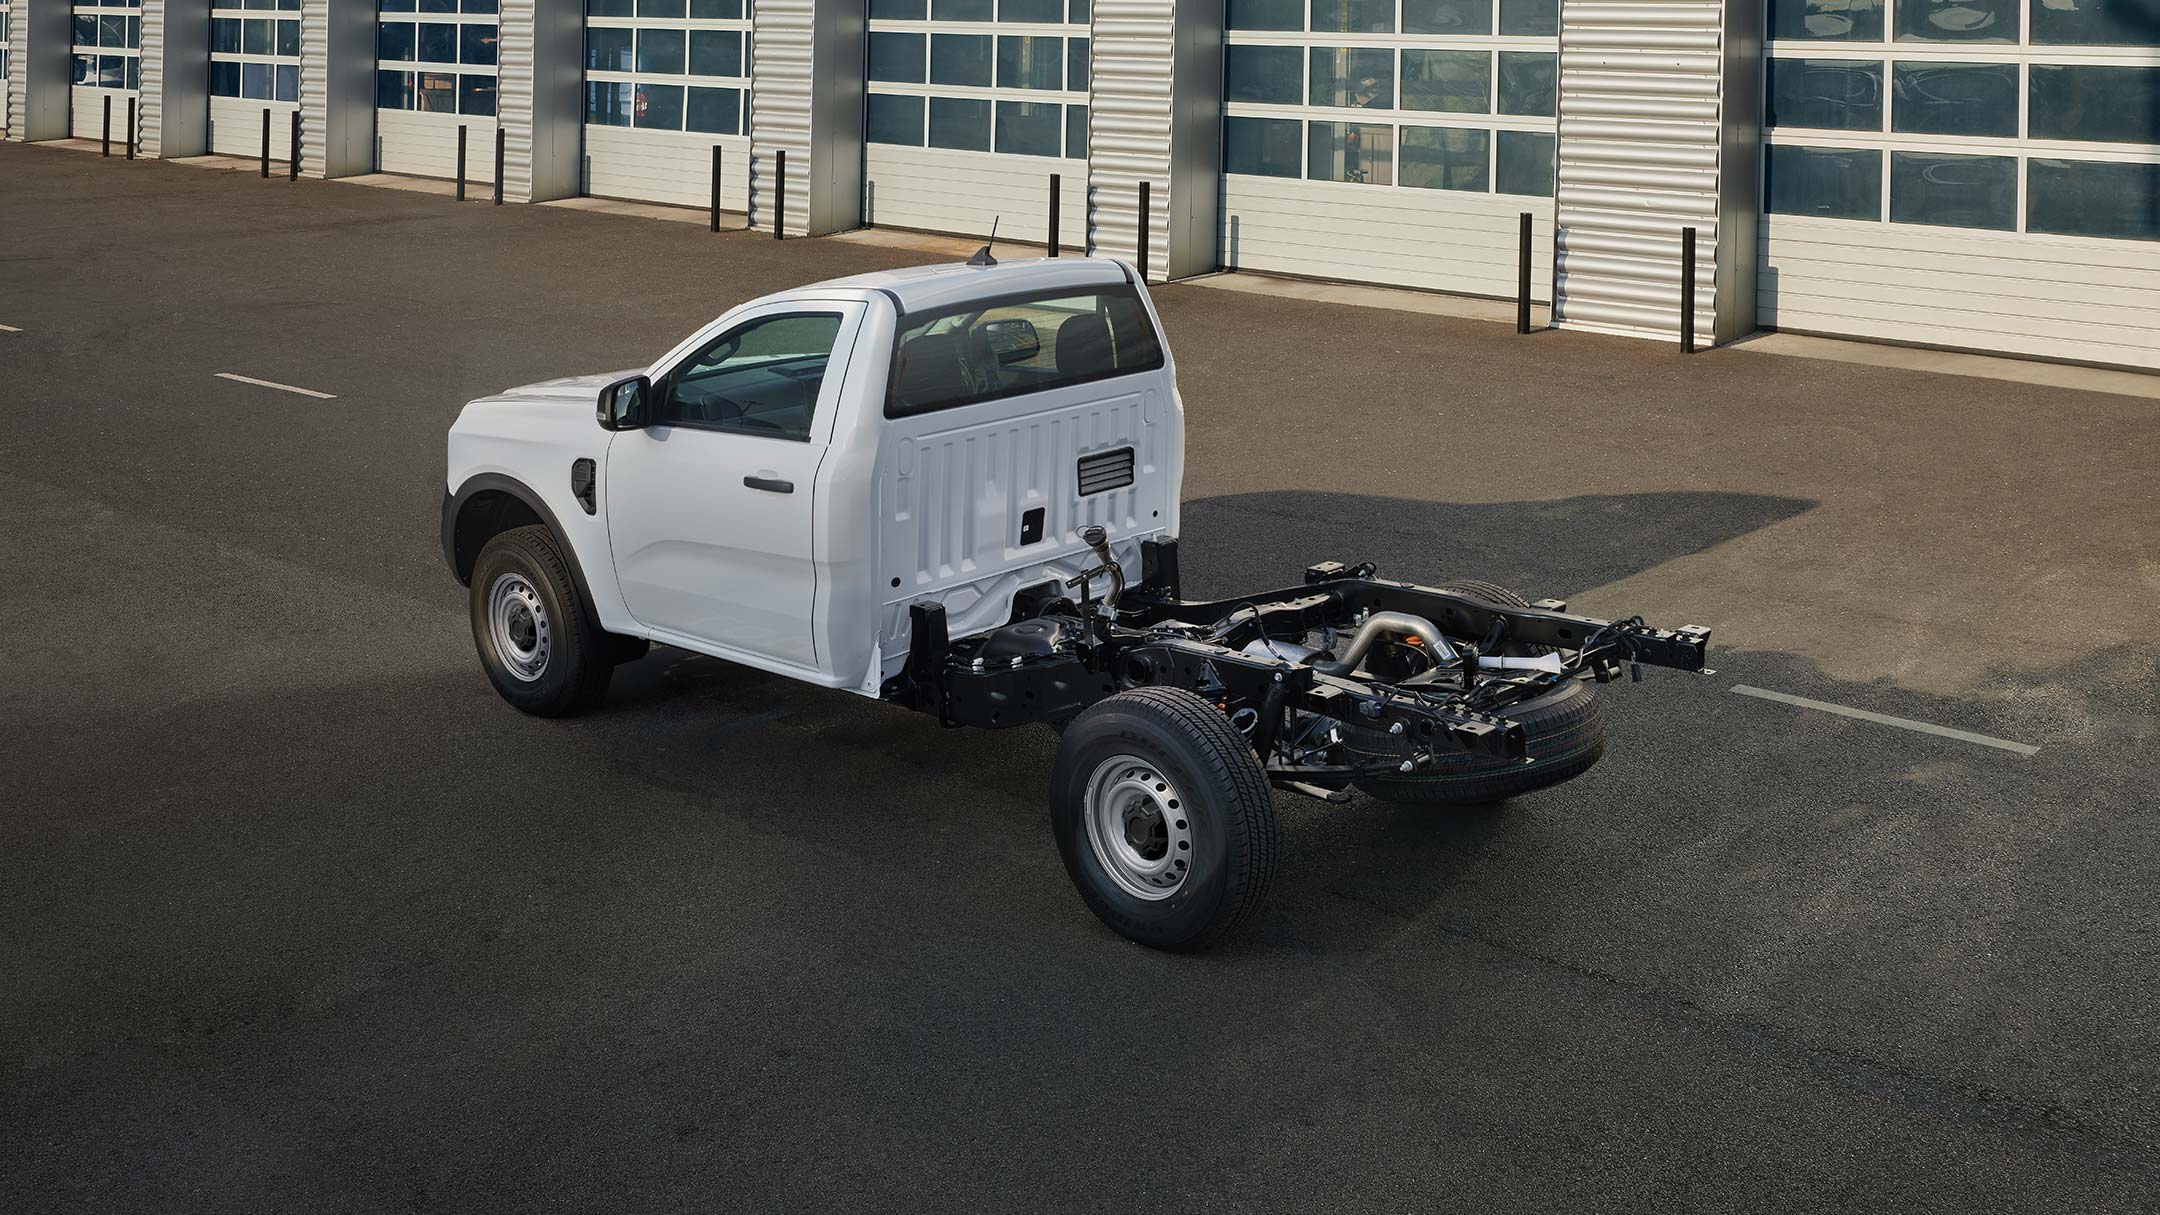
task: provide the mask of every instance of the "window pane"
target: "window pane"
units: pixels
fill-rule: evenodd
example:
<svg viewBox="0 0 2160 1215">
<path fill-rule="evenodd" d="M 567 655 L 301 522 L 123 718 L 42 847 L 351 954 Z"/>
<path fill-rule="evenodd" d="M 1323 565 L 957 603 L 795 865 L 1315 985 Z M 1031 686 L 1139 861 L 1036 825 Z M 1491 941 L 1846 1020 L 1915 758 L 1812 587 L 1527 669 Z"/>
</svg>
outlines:
<svg viewBox="0 0 2160 1215">
<path fill-rule="evenodd" d="M 456 25 L 441 23 L 420 23 L 417 27 L 416 56 L 419 61 L 447 63 L 454 62 Z M 249 36 L 252 42 L 252 29 Z M 250 21 L 250 26 L 257 23 Z"/>
<path fill-rule="evenodd" d="M 1058 37 L 1026 36 L 998 36 L 997 41 L 997 83 L 999 87 L 1056 90 L 1062 88 L 1063 40 Z"/>
<path fill-rule="evenodd" d="M 1401 184 L 1413 187 L 1488 192 L 1488 132 L 1482 129 L 1438 128 L 1404 126 L 1401 130 Z"/>
<path fill-rule="evenodd" d="M 379 0 L 378 8 L 380 12 L 386 13 L 395 12 L 413 12 L 416 7 L 415 0 Z M 627 0 L 623 0 L 626 4 Z"/>
<path fill-rule="evenodd" d="M 869 142 L 921 147 L 924 142 L 924 99 L 920 97 L 872 94 L 867 97 L 866 138 Z"/>
<path fill-rule="evenodd" d="M 2018 118 L 2018 68 L 2013 64 L 1935 64 L 1906 61 L 1894 65 L 1892 127 L 1896 132 L 2016 137 Z"/>
<path fill-rule="evenodd" d="M 1972 42 L 2005 43 L 2018 41 L 2020 17 L 2017 6 L 2019 0 L 1896 0 L 1894 38 L 1901 42 Z"/>
<path fill-rule="evenodd" d="M 2030 42 L 2037 45 L 2121 45 L 2160 46 L 2160 12 L 2149 1 L 2133 0 L 2033 0 L 2030 9 Z"/>
<path fill-rule="evenodd" d="M 72 82 L 78 85 L 94 85 L 96 78 L 96 57 L 79 55 L 74 57 L 74 72 Z"/>
<path fill-rule="evenodd" d="M 1303 133 L 1297 119 L 1235 119 L 1223 119 L 1223 172 L 1228 173 L 1252 173 L 1258 177 L 1300 177 L 1305 171 L 1305 158 L 1297 142 Z"/>
<path fill-rule="evenodd" d="M 633 15 L 632 0 L 586 0 L 588 15 L 596 17 L 629 17 Z"/>
<path fill-rule="evenodd" d="M 99 45 L 108 48 L 124 48 L 128 45 L 126 33 L 127 26 L 125 15 L 119 16 L 104 16 L 99 18 Z"/>
<path fill-rule="evenodd" d="M 414 102 L 411 72 L 378 71 L 378 108 L 405 110 L 413 108 Z M 237 64 L 212 65 L 214 74 L 220 67 L 232 69 L 230 77 L 232 92 L 223 95 L 238 96 L 238 79 Z"/>
<path fill-rule="evenodd" d="M 2014 157 L 1952 155 L 1896 151 L 1891 154 L 1890 219 L 1894 222 L 2010 231 L 2016 227 L 2017 161 Z"/>
<path fill-rule="evenodd" d="M 1311 0 L 1311 30 L 1315 32 L 1350 33 L 1388 33 L 1394 31 L 1394 0 Z"/>
<path fill-rule="evenodd" d="M 1310 69 L 1308 91 L 1309 105 L 1393 109 L 1392 52 L 1386 49 L 1313 47 L 1309 51 Z"/>
<path fill-rule="evenodd" d="M 640 17 L 671 18 L 683 18 L 686 14 L 684 0 L 636 0 L 636 14 Z"/>
<path fill-rule="evenodd" d="M 1066 91 L 1085 92 L 1089 88 L 1090 38 L 1075 38 L 1067 39 Z"/>
<path fill-rule="evenodd" d="M 1474 113 L 1488 113 L 1491 86 L 1489 53 L 1482 51 L 1431 51 L 1406 49 L 1402 54 L 1402 109 Z"/>
<path fill-rule="evenodd" d="M 458 113 L 468 115 L 493 116 L 496 111 L 496 79 L 494 75 L 473 73 L 458 76 Z"/>
<path fill-rule="evenodd" d="M 633 32 L 628 29 L 594 26 L 587 29 L 587 69 L 597 71 L 631 71 L 633 62 Z"/>
<path fill-rule="evenodd" d="M 1766 210 L 1772 213 L 1872 220 L 1881 219 L 1882 152 L 1875 150 L 1839 149 L 1773 145 L 1766 149 Z"/>
<path fill-rule="evenodd" d="M 244 33 L 243 48 L 245 53 L 267 55 L 272 53 L 273 41 L 273 22 L 269 20 L 248 19 L 243 22 Z"/>
<path fill-rule="evenodd" d="M 498 0 L 461 0 L 460 7 L 461 12 L 468 14 L 493 14 L 498 12 Z"/>
<path fill-rule="evenodd" d="M 469 65 L 494 65 L 497 60 L 497 46 L 498 26 L 491 24 L 468 23 L 460 26 L 460 62 Z"/>
<path fill-rule="evenodd" d="M 1336 122 L 1310 122 L 1308 126 L 1308 154 L 1307 179 L 1387 185 L 1392 183 L 1392 127 L 1386 125 Z"/>
<path fill-rule="evenodd" d="M 870 19 L 875 20 L 923 20 L 927 15 L 928 7 L 927 0 L 870 0 Z"/>
<path fill-rule="evenodd" d="M 690 0 L 689 15 L 692 19 L 740 20 L 742 16 L 742 0 Z"/>
<path fill-rule="evenodd" d="M 1498 113 L 1537 116 L 1555 116 L 1557 100 L 1557 55 L 1550 53 L 1501 51 L 1499 55 L 1498 90 Z"/>
<path fill-rule="evenodd" d="M 73 30 L 72 35 L 73 45 L 85 47 L 95 47 L 97 43 L 98 26 L 97 19 L 94 15 L 75 14 L 72 19 Z"/>
<path fill-rule="evenodd" d="M 588 81 L 586 88 L 586 123 L 598 125 L 630 126 L 633 87 L 629 82 L 611 81 Z"/>
<path fill-rule="evenodd" d="M 807 440 L 827 361 L 836 341 L 841 317 L 826 312 L 764 318 L 723 334 L 674 374 L 656 421 L 715 427 L 770 438 Z"/>
<path fill-rule="evenodd" d="M 679 75 L 685 71 L 685 31 L 678 29 L 639 29 L 637 40 L 636 70 L 640 73 Z"/>
<path fill-rule="evenodd" d="M 1773 59 L 1768 62 L 1767 104 L 1764 120 L 1766 126 L 1880 131 L 1883 117 L 1882 64 L 1876 61 L 1821 59 Z"/>
<path fill-rule="evenodd" d="M 141 61 L 139 57 L 128 57 L 123 61 L 125 66 L 125 83 L 124 87 L 130 90 L 140 90 L 140 73 Z"/>
<path fill-rule="evenodd" d="M 1225 88 L 1227 101 L 1297 105 L 1304 97 L 1303 71 L 1304 51 L 1298 47 L 1233 45 L 1226 47 Z"/>
<path fill-rule="evenodd" d="M 119 56 L 101 55 L 98 59 L 98 86 L 108 88 L 126 88 L 126 60 Z"/>
<path fill-rule="evenodd" d="M 278 65 L 275 70 L 276 78 L 276 99 L 285 102 L 298 102 L 298 65 Z"/>
<path fill-rule="evenodd" d="M 235 98 L 239 97 L 239 64 L 232 62 L 212 62 L 210 69 L 210 91 L 213 96 Z M 381 73 L 380 77 L 401 77 L 402 73 Z M 378 104 L 386 104 L 379 100 Z"/>
<path fill-rule="evenodd" d="M 455 13 L 457 9 L 456 0 L 418 0 L 418 12 L 430 14 L 444 14 Z"/>
<path fill-rule="evenodd" d="M 1068 8 L 1068 20 L 1070 24 L 1085 25 L 1090 24 L 1091 5 L 1089 0 L 1070 0 Z"/>
<path fill-rule="evenodd" d="M 1492 33 L 1491 6 L 1488 0 L 1402 0 L 1402 32 L 1408 34 L 1440 34 L 1485 35 Z"/>
<path fill-rule="evenodd" d="M 681 130 L 683 125 L 683 85 L 657 84 L 641 81 L 637 85 L 633 115 L 633 126 L 646 129 Z"/>
<path fill-rule="evenodd" d="M 985 35 L 959 35 L 935 34 L 931 39 L 930 82 L 936 84 L 981 87 L 989 87 L 992 82 L 992 37 Z"/>
<path fill-rule="evenodd" d="M 999 0 L 997 18 L 1000 22 L 1023 22 L 1057 24 L 1064 22 L 1064 0 Z"/>
<path fill-rule="evenodd" d="M 266 100 L 271 98 L 273 91 L 273 79 L 270 65 L 261 63 L 244 63 L 242 67 L 242 97 L 247 99 Z"/>
<path fill-rule="evenodd" d="M 1555 36 L 1557 31 L 1558 0 L 1500 0 L 1499 33 L 1504 36 Z"/>
<path fill-rule="evenodd" d="M 868 75 L 869 80 L 920 83 L 925 80 L 926 39 L 924 34 L 908 33 L 871 32 L 869 36 Z"/>
<path fill-rule="evenodd" d="M 997 101 L 994 149 L 999 153 L 1056 157 L 1061 155 L 1063 114 L 1061 105 L 1056 103 Z"/>
<path fill-rule="evenodd" d="M 1545 132 L 1501 131 L 1496 134 L 1496 192 L 1503 194 L 1549 197 L 1554 193 L 1556 134 Z"/>
<path fill-rule="evenodd" d="M 415 73 L 417 109 L 426 112 L 455 113 L 455 84 L 457 77 L 453 74 L 423 71 Z"/>
<path fill-rule="evenodd" d="M 2160 68 L 2143 67 L 2036 65 L 2029 67 L 2031 92 L 2028 132 L 2031 138 L 2120 142 L 2160 143 Z"/>
<path fill-rule="evenodd" d="M 689 74 L 699 76 L 742 77 L 742 34 L 735 31 L 694 30 L 689 33 Z M 920 52 L 918 47 L 917 64 L 920 72 Z"/>
<path fill-rule="evenodd" d="M 934 147 L 962 150 L 987 151 L 990 147 L 990 103 L 985 100 L 932 97 L 929 102 L 928 143 Z"/>
<path fill-rule="evenodd" d="M 275 0 L 245 0 L 244 4 L 233 3 L 229 2 L 215 6 L 228 8 L 241 7 L 251 10 L 261 10 L 268 11 L 275 10 L 278 6 Z M 451 11 L 447 9 L 443 11 Z"/>
<path fill-rule="evenodd" d="M 1127 286 L 1073 296 L 1036 298 L 999 304 L 974 314 L 979 305 L 922 316 L 909 315 L 898 338 L 899 353 L 885 406 L 886 417 L 898 417 L 1160 368 L 1165 363 L 1160 343 L 1136 293 Z M 969 350 L 998 352 L 988 359 L 969 359 Z"/>
<path fill-rule="evenodd" d="M 1298 31 L 1304 28 L 1305 7 L 1304 0 L 1227 0 L 1226 26 L 1233 30 Z"/>
<path fill-rule="evenodd" d="M 687 94 L 686 129 L 697 132 L 731 135 L 740 134 L 741 90 L 730 88 L 689 87 Z"/>
<path fill-rule="evenodd" d="M 1089 107 L 1085 105 L 1068 105 L 1066 109 L 1065 158 L 1086 160 L 1088 154 L 1088 131 L 1087 127 Z"/>
<path fill-rule="evenodd" d="M 297 57 L 300 53 L 300 22 L 293 20 L 282 20 L 277 23 L 277 55 L 285 57 Z"/>
<path fill-rule="evenodd" d="M 239 19 L 227 18 L 213 18 L 212 23 L 212 53 L 240 54 L 241 46 L 241 31 Z M 387 30 L 395 27 L 384 25 L 383 29 Z M 408 25 L 406 36 L 409 41 L 410 35 Z"/>
<path fill-rule="evenodd" d="M 993 19 L 993 0 L 932 0 L 932 19 L 942 21 L 965 21 L 988 22 Z"/>
<path fill-rule="evenodd" d="M 1884 30 L 1882 0 L 1769 0 L 1769 37 L 1773 39 L 1876 42 L 1882 40 Z"/>
<path fill-rule="evenodd" d="M 2160 240 L 2160 165 L 2032 158 L 2028 162 L 2027 231 L 2142 240 Z"/>
<path fill-rule="evenodd" d="M 132 16 L 127 19 L 127 36 L 126 47 L 133 49 L 140 49 L 141 43 L 141 18 Z"/>
</svg>

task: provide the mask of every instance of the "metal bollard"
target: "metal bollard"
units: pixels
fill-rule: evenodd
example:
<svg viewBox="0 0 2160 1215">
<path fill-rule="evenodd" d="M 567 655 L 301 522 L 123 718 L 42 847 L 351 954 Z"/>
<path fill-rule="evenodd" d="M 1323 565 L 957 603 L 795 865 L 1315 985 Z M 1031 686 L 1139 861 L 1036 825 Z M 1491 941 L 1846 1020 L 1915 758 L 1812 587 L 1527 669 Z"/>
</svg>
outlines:
<svg viewBox="0 0 2160 1215">
<path fill-rule="evenodd" d="M 1518 268 L 1517 334 L 1528 334 L 1531 330 L 1531 269 L 1532 213 L 1522 211 L 1519 215 L 1519 245 Z"/>
<path fill-rule="evenodd" d="M 467 128 L 463 123 L 458 128 L 456 164 L 455 201 L 460 202 L 466 201 L 467 142 Z"/>
<path fill-rule="evenodd" d="M 299 174 L 301 153 L 300 113 L 296 110 L 290 113 L 289 134 L 289 147 L 288 181 L 296 181 Z"/>
<path fill-rule="evenodd" d="M 775 152 L 774 221 L 774 237 L 777 241 L 783 238 L 784 217 L 785 213 L 786 155 L 785 148 Z"/>
<path fill-rule="evenodd" d="M 1150 182 L 1143 180 L 1138 185 L 1138 213 L 1137 258 L 1139 278 L 1142 283 L 1146 283 L 1149 254 L 1150 220 Z"/>
<path fill-rule="evenodd" d="M 709 228 L 712 233 L 720 232 L 720 217 L 722 184 L 723 150 L 721 145 L 715 144 L 712 148 L 710 183 L 710 195 Z"/>
<path fill-rule="evenodd" d="M 267 180 L 268 176 L 271 116 L 271 111 L 266 107 L 262 112 L 260 156 L 260 178 Z"/>
<path fill-rule="evenodd" d="M 126 159 L 134 160 L 137 143 L 136 118 L 136 111 L 137 99 L 132 97 L 128 99 L 127 122 L 127 128 L 125 140 L 126 152 Z"/>
<path fill-rule="evenodd" d="M 110 129 L 112 113 L 112 96 L 108 93 L 103 98 L 102 128 L 101 141 L 101 156 L 110 157 Z"/>
<path fill-rule="evenodd" d="M 1053 258 L 1060 256 L 1060 220 L 1061 174 L 1051 174 L 1049 182 L 1047 256 Z"/>
<path fill-rule="evenodd" d="M 506 143 L 506 130 L 498 124 L 495 145 L 493 203 L 496 207 L 504 204 L 504 187 Z"/>
<path fill-rule="evenodd" d="M 1696 227 L 1684 227 L 1682 231 L 1683 246 L 1681 264 L 1681 345 L 1683 354 L 1692 354 L 1696 352 L 1695 331 L 1695 307 Z"/>
</svg>

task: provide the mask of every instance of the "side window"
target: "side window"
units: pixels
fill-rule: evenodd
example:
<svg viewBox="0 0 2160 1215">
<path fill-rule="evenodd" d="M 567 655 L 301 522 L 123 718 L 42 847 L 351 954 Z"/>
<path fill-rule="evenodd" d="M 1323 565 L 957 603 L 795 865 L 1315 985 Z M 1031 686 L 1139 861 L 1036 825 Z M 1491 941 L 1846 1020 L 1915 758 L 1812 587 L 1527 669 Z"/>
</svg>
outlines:
<svg viewBox="0 0 2160 1215">
<path fill-rule="evenodd" d="M 1165 361 L 1155 330 L 1135 291 L 1122 287 L 1068 296 L 1010 299 L 930 316 L 904 318 L 886 408 L 887 417 L 900 417 L 1161 368 Z"/>
<path fill-rule="evenodd" d="M 653 420 L 655 425 L 677 425 L 801 441 L 809 439 L 816 403 L 842 319 L 838 313 L 793 313 L 756 319 L 725 332 L 679 366 L 670 376 L 666 392 Z"/>
</svg>

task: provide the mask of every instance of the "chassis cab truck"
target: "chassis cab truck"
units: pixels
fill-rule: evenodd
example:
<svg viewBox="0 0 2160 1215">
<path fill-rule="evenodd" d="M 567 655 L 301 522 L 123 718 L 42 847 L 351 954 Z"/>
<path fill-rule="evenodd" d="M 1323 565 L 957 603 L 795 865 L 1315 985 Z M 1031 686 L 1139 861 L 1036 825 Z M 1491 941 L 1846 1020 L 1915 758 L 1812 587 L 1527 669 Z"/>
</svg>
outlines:
<svg viewBox="0 0 2160 1215">
<path fill-rule="evenodd" d="M 548 381 L 469 402 L 450 431 L 441 541 L 452 572 L 468 589 L 473 636 L 485 674 L 511 705 L 538 715 L 569 715 L 602 697 L 614 667 L 661 643 L 936 715 L 948 727 L 1006 728 L 1042 722 L 1062 731 L 1048 798 L 1061 856 L 1084 901 L 1111 928 L 1143 944 L 1179 949 L 1210 943 L 1257 911 L 1274 874 L 1278 847 L 1273 790 L 1347 801 L 1353 788 L 1393 801 L 1445 805 L 1488 803 L 1579 775 L 1603 754 L 1596 682 L 1609 682 L 1626 662 L 1700 670 L 1708 632 L 1587 618 L 1479 581 L 1429 588 L 1380 579 L 1370 565 L 1314 564 L 1298 584 L 1211 601 L 1183 598 L 1177 544 L 1185 435 L 1174 366 L 1148 292 L 1123 262 L 1085 257 L 996 263 L 985 249 L 969 262 L 838 279 L 758 299 L 728 312 L 639 371 Z"/>
</svg>

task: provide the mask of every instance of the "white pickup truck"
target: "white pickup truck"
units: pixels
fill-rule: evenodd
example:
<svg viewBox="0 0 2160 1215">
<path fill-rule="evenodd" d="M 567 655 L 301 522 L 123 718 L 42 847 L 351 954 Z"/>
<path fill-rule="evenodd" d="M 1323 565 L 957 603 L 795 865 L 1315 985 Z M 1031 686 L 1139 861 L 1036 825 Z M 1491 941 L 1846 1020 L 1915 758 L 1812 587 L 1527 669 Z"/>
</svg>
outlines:
<svg viewBox="0 0 2160 1215">
<path fill-rule="evenodd" d="M 1395 802 L 1482 804 L 1565 780 L 1597 761 L 1604 737 L 1590 683 L 1612 680 L 1624 661 L 1701 670 L 1708 631 L 1585 618 L 1480 582 L 1416 587 L 1331 561 L 1308 568 L 1301 584 L 1213 601 L 1183 600 L 1176 560 L 1185 414 L 1150 295 L 1124 263 L 1091 257 L 997 263 L 985 249 L 973 261 L 838 279 L 758 299 L 728 312 L 640 371 L 550 381 L 470 402 L 450 431 L 441 541 L 452 571 L 469 589 L 472 630 L 485 672 L 506 701 L 532 714 L 570 714 L 603 696 L 613 668 L 656 642 L 935 714 L 947 725 L 999 728 L 1043 722 L 1062 731 L 1049 796 L 1058 848 L 1084 900 L 1113 930 L 1169 949 L 1207 944 L 1253 913 L 1273 878 L 1278 842 L 1271 787 L 1341 801 L 1353 787 Z"/>
</svg>

